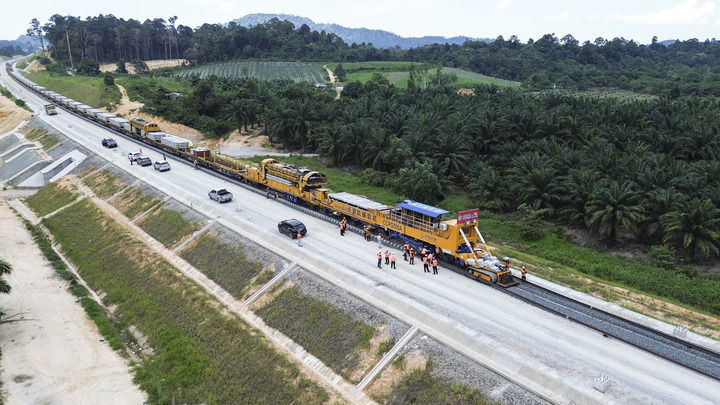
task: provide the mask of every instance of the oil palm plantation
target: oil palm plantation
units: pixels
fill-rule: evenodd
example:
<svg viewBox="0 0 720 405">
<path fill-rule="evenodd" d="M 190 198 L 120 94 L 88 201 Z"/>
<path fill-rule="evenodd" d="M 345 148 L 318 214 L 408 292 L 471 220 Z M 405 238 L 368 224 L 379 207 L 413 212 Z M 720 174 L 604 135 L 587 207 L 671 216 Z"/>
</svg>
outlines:
<svg viewBox="0 0 720 405">
<path fill-rule="evenodd" d="M 720 210 L 708 198 L 694 198 L 683 207 L 663 215 L 660 219 L 665 232 L 663 242 L 672 244 L 686 251 L 692 261 L 699 253 L 707 257 L 712 253 L 720 254 Z"/>
<path fill-rule="evenodd" d="M 592 230 L 603 236 L 611 244 L 615 243 L 619 232 L 624 231 L 635 231 L 638 225 L 644 218 L 643 210 L 639 202 L 639 194 L 633 188 L 633 184 L 628 181 L 621 183 L 614 181 L 607 186 L 601 186 L 588 203 L 586 209 L 586 225 Z"/>
</svg>

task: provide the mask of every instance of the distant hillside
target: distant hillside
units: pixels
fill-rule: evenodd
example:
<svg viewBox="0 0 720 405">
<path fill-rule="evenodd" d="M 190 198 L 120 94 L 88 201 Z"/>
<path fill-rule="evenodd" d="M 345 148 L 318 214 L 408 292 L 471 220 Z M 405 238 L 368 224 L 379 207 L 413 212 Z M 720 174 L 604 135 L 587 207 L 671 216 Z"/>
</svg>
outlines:
<svg viewBox="0 0 720 405">
<path fill-rule="evenodd" d="M 447 43 L 460 45 L 469 40 L 477 40 L 491 43 L 494 39 L 484 38 L 473 38 L 462 36 L 448 38 L 437 36 L 411 37 L 402 37 L 387 31 L 362 28 L 349 28 L 336 24 L 315 23 L 309 18 L 283 14 L 272 14 L 254 13 L 232 21 L 239 25 L 249 27 L 265 23 L 274 18 L 281 20 L 286 20 L 294 24 L 296 29 L 305 24 L 313 31 L 323 31 L 335 34 L 342 38 L 347 44 L 358 43 L 370 43 L 377 48 L 391 48 L 398 46 L 403 49 L 416 48 L 425 45 L 438 43 L 442 44 Z"/>
<path fill-rule="evenodd" d="M 40 49 L 39 42 L 35 38 L 25 35 L 21 35 L 15 40 L 0 40 L 0 55 L 11 56 L 22 54 L 29 54 Z"/>
</svg>

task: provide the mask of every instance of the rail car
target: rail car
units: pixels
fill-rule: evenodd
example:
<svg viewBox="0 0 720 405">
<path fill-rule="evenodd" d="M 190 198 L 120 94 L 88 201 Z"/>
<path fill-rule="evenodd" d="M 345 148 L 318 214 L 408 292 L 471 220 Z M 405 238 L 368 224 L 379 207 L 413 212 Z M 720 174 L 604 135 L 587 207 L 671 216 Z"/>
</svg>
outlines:
<svg viewBox="0 0 720 405">
<path fill-rule="evenodd" d="M 506 287 L 515 284 L 507 257 L 501 261 L 492 254 L 477 226 L 478 209 L 459 213 L 457 218 L 441 220 L 448 211 L 412 200 L 404 200 L 392 206 L 383 204 L 355 194 L 344 192 L 333 192 L 329 189 L 327 177 L 319 172 L 270 159 L 265 159 L 257 165 L 242 164 L 204 148 L 193 148 L 189 140 L 160 131 L 159 126 L 139 118 L 125 119 L 90 107 L 39 86 L 13 70 L 10 65 L 6 65 L 11 76 L 30 90 L 72 112 L 135 139 L 229 177 L 275 193 L 292 202 L 310 207 L 336 217 L 345 217 L 358 226 L 368 225 L 374 231 L 410 244 L 418 252 L 425 248 L 432 252 L 437 252 L 440 260 L 459 266 L 472 278 Z"/>
</svg>

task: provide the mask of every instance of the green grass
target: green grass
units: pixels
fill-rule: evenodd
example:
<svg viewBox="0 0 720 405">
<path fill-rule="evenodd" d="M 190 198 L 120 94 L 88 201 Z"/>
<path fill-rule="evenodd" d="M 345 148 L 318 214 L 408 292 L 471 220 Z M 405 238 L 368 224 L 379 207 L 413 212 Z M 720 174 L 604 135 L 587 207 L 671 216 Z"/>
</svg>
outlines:
<svg viewBox="0 0 720 405">
<path fill-rule="evenodd" d="M 208 234 L 203 234 L 188 247 L 182 250 L 180 256 L 186 260 L 236 298 L 241 299 L 249 286 L 252 279 L 261 273 L 262 267 L 260 263 L 251 261 L 246 257 L 243 247 L 230 245 L 219 241 L 215 236 Z"/>
<path fill-rule="evenodd" d="M 185 237 L 195 231 L 197 227 L 184 219 L 178 212 L 166 208 L 162 208 L 151 213 L 150 215 L 143 219 L 139 226 L 149 234 L 162 243 L 164 246 L 169 247 L 173 246 Z"/>
<path fill-rule="evenodd" d="M 258 315 L 270 326 L 281 331 L 321 360 L 325 365 L 349 379 L 349 373 L 357 367 L 359 363 L 358 349 L 369 348 L 369 342 L 375 332 L 374 328 L 359 321 L 353 320 L 351 316 L 325 302 L 303 295 L 295 286 L 286 289 L 262 308 L 257 311 Z"/>
<path fill-rule="evenodd" d="M 0 85 L 0 94 L 1 94 L 6 97 L 12 101 L 17 105 L 20 106 L 27 111 L 32 112 L 34 112 L 30 107 L 25 104 L 24 100 L 20 99 L 18 99 L 8 90 L 4 87 Z"/>
<path fill-rule="evenodd" d="M 281 161 L 290 163 L 323 173 L 327 176 L 330 182 L 328 187 L 334 191 L 343 191 L 363 195 L 373 200 L 386 204 L 393 204 L 406 198 L 388 189 L 380 187 L 372 186 L 362 182 L 359 176 L 336 169 L 328 167 L 316 158 L 298 156 L 280 157 Z M 278 158 L 270 156 L 257 156 L 250 159 L 250 161 L 257 163 L 266 158 Z"/>
<path fill-rule="evenodd" d="M 48 150 L 54 146 L 59 143 L 58 137 L 41 128 L 33 128 L 28 131 L 25 136 L 28 140 L 35 141 L 39 142 L 42 146 L 44 150 Z"/>
<path fill-rule="evenodd" d="M 120 194 L 117 198 L 113 200 L 112 204 L 126 216 L 131 219 L 135 218 L 138 215 L 162 203 L 160 199 L 155 198 L 146 194 L 138 187 L 131 187 Z"/>
<path fill-rule="evenodd" d="M 391 404 L 407 404 L 411 403 L 417 405 L 454 404 L 467 404 L 486 405 L 495 404 L 485 394 L 478 390 L 463 384 L 448 384 L 441 379 L 432 375 L 432 361 L 428 361 L 426 368 L 413 370 L 409 373 L 395 386 L 387 398 L 374 398 L 380 402 Z"/>
<path fill-rule="evenodd" d="M 96 108 L 119 103 L 122 95 L 116 85 L 106 86 L 103 82 L 103 77 L 73 76 L 64 76 L 55 74 L 45 71 L 38 71 L 25 75 L 32 81 L 50 90 L 54 91 L 72 99 Z"/>
<path fill-rule="evenodd" d="M 124 74 L 116 76 L 116 83 L 124 87 L 130 100 L 135 101 L 139 101 L 145 103 L 151 102 L 151 98 L 147 97 L 156 94 L 152 91 L 162 87 L 167 92 L 178 92 L 186 94 L 190 93 L 192 90 L 191 86 L 186 82 L 173 78 L 155 76 L 151 77 L 143 75 Z"/>
<path fill-rule="evenodd" d="M 83 178 L 83 183 L 93 190 L 96 196 L 102 199 L 106 199 L 112 196 L 128 185 L 117 175 L 107 170 L 104 170 Z"/>
<path fill-rule="evenodd" d="M 345 83 L 356 81 L 364 83 L 370 80 L 375 73 L 379 73 L 390 81 L 391 84 L 401 88 L 406 88 L 408 82 L 411 66 L 415 67 L 416 71 L 422 67 L 422 64 L 406 62 L 356 62 L 354 63 L 343 63 L 343 68 L 346 73 Z M 495 85 L 501 87 L 518 87 L 519 83 L 487 76 L 477 73 L 461 69 L 444 67 L 441 72 L 448 74 L 454 74 L 457 78 L 454 84 L 455 87 L 471 87 L 477 85 Z M 433 76 L 435 73 L 436 67 L 428 70 L 428 75 Z M 337 64 L 327 66 L 333 71 L 337 68 Z"/>
<path fill-rule="evenodd" d="M 80 284 L 74 274 L 68 270 L 66 265 L 52 247 L 51 242 L 39 227 L 33 226 L 29 221 L 24 221 L 26 227 L 32 235 L 36 243 L 45 257 L 61 278 L 69 282 L 68 289 L 72 294 L 80 299 L 80 303 L 88 316 L 97 326 L 100 333 L 108 343 L 112 349 L 125 354 L 126 348 L 121 331 L 110 319 L 107 313 L 102 306 L 89 297 L 89 292 Z"/>
<path fill-rule="evenodd" d="M 40 217 L 48 214 L 76 200 L 78 196 L 75 192 L 59 186 L 57 182 L 53 182 L 43 187 L 36 193 L 26 199 L 26 202 L 35 213 Z"/>
<path fill-rule="evenodd" d="M 237 317 L 225 314 L 220 305 L 201 288 L 182 276 L 179 272 L 120 227 L 111 219 L 86 200 L 44 222 L 69 258 L 77 267 L 79 272 L 93 289 L 104 292 L 106 304 L 115 306 L 123 326 L 135 325 L 147 338 L 155 353 L 135 366 L 135 382 L 148 393 L 150 404 L 196 403 L 217 404 L 237 403 L 298 404 L 323 404 L 330 398 L 323 388 L 304 377 L 297 366 L 269 345 L 266 340 Z"/>
</svg>

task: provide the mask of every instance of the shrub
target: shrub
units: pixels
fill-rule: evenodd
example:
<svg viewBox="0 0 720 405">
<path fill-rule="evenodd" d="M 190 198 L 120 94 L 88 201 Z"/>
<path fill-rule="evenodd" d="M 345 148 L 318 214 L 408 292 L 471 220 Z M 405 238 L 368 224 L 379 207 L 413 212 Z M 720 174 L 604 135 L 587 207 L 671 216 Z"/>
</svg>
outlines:
<svg viewBox="0 0 720 405">
<path fill-rule="evenodd" d="M 125 60 L 121 58 L 117 63 L 116 66 L 116 70 L 114 70 L 118 73 L 122 73 L 124 74 L 128 73 L 127 69 L 126 68 L 126 64 Z"/>
<path fill-rule="evenodd" d="M 26 104 L 24 100 L 20 99 L 16 99 L 15 102 L 15 104 L 21 107 L 24 107 Z"/>
<path fill-rule="evenodd" d="M 99 64 L 96 60 L 90 59 L 84 59 L 77 68 L 77 73 L 92 76 L 98 76 L 100 73 Z"/>
<path fill-rule="evenodd" d="M 106 72 L 104 75 L 103 79 L 103 83 L 107 86 L 111 86 L 115 84 L 115 82 L 114 78 L 110 73 Z"/>
<path fill-rule="evenodd" d="M 648 255 L 648 259 L 650 263 L 656 266 L 668 269 L 672 268 L 675 264 L 675 249 L 668 245 L 665 244 L 661 245 L 657 245 L 651 246 Z"/>
</svg>

